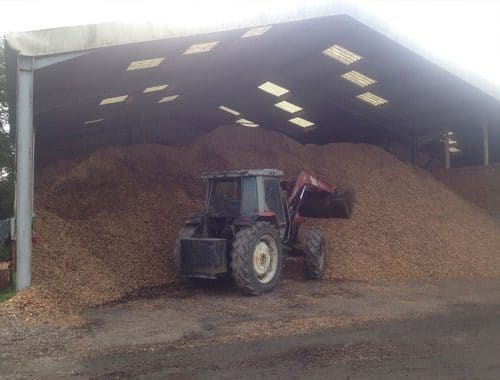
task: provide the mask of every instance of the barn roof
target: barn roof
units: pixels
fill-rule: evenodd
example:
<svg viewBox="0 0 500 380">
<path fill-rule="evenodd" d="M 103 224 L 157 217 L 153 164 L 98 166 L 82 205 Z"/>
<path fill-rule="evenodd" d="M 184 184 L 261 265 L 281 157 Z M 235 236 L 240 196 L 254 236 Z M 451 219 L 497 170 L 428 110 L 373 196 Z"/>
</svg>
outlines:
<svg viewBox="0 0 500 380">
<path fill-rule="evenodd" d="M 448 130 L 474 134 L 484 120 L 494 124 L 500 121 L 500 90 L 466 70 L 460 69 L 415 46 L 412 42 L 369 14 L 347 2 L 317 0 L 294 4 L 285 10 L 273 8 L 267 12 L 210 20 L 198 25 L 185 25 L 167 18 L 161 23 L 116 23 L 78 26 L 19 33 L 6 36 L 10 102 L 15 105 L 17 55 L 31 56 L 43 63 L 35 72 L 34 115 L 38 145 L 43 146 L 84 136 L 118 135 L 137 126 L 162 130 L 173 128 L 205 132 L 223 124 L 258 126 L 278 130 L 303 142 L 322 143 L 329 141 L 364 141 L 378 143 L 398 138 L 407 140 L 418 136 L 434 136 Z"/>
</svg>

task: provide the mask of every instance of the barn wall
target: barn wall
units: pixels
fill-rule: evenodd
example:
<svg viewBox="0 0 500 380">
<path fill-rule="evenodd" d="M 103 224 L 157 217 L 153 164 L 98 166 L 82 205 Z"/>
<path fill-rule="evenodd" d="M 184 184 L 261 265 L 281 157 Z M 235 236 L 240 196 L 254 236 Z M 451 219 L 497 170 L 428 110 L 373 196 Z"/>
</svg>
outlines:
<svg viewBox="0 0 500 380">
<path fill-rule="evenodd" d="M 144 143 L 173 144 L 184 144 L 192 141 L 204 133 L 202 128 L 173 121 L 169 121 L 161 125 L 135 126 L 133 127 L 109 129 L 100 131 L 98 130 L 93 134 L 87 134 L 53 142 L 49 144 L 39 144 L 35 150 L 36 155 L 35 162 L 37 171 L 49 164 L 61 159 L 72 157 L 83 156 L 96 150 L 111 146 L 120 146 Z"/>
</svg>

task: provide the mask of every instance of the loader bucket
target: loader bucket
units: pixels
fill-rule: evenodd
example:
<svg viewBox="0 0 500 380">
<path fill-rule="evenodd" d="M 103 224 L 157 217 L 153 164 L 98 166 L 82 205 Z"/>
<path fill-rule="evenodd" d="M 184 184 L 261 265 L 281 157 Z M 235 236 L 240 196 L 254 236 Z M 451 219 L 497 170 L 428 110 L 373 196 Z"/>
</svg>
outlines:
<svg viewBox="0 0 500 380">
<path fill-rule="evenodd" d="M 300 215 L 304 217 L 317 218 L 342 218 L 347 219 L 351 217 L 354 204 L 354 193 L 353 189 L 345 188 L 336 188 L 334 192 L 330 193 L 314 191 L 306 191 L 302 200 L 299 210 Z"/>
</svg>

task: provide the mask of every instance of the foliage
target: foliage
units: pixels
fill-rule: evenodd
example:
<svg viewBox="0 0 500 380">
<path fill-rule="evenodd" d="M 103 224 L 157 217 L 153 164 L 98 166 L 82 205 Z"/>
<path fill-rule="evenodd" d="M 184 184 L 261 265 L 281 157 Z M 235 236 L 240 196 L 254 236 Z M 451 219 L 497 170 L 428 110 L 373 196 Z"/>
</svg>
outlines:
<svg viewBox="0 0 500 380">
<path fill-rule="evenodd" d="M 14 190 L 14 148 L 9 133 L 8 118 L 7 87 L 4 48 L 4 42 L 0 36 L 0 220 L 12 216 L 13 212 Z"/>
<path fill-rule="evenodd" d="M 0 262 L 6 261 L 10 261 L 12 258 L 12 254 L 9 248 L 3 245 L 0 245 Z"/>
<path fill-rule="evenodd" d="M 13 273 L 13 280 L 11 285 L 6 289 L 0 292 L 0 303 L 8 300 L 16 295 L 16 275 L 17 274 Z"/>
<path fill-rule="evenodd" d="M 1 106 L 7 107 L 7 96 L 6 75 L 6 64 L 5 59 L 4 40 L 2 36 L 0 36 L 0 102 Z M 1 107 L 0 110 L 1 112 L 5 112 Z M 4 122 L 4 119 L 0 118 L 0 121 Z M 4 110 L 7 111 L 9 110 Z"/>
</svg>

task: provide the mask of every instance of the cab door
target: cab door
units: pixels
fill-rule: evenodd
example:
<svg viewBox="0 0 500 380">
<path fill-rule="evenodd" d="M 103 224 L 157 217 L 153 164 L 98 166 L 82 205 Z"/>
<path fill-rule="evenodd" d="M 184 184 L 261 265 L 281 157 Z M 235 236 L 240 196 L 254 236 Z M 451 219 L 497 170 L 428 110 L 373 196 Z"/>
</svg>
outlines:
<svg viewBox="0 0 500 380">
<path fill-rule="evenodd" d="M 274 212 L 278 220 L 280 232 L 280 235 L 283 239 L 286 229 L 286 218 L 283 201 L 282 195 L 282 191 L 278 178 L 268 178 L 264 177 L 263 181 L 264 209 L 270 211 Z"/>
</svg>

